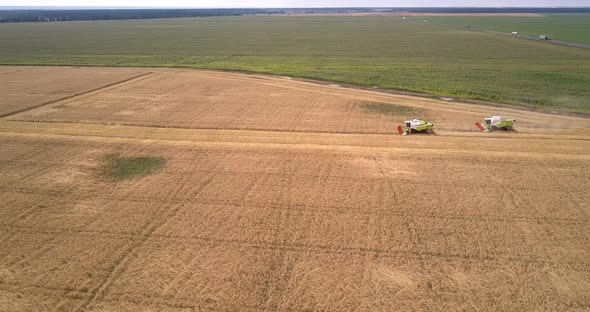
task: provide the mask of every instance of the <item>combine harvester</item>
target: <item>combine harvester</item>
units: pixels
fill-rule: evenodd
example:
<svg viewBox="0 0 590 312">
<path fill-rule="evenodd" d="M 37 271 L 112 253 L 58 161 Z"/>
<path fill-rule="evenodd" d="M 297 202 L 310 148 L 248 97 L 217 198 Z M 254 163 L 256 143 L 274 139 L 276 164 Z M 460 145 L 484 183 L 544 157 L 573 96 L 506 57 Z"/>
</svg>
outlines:
<svg viewBox="0 0 590 312">
<path fill-rule="evenodd" d="M 498 130 L 508 131 L 512 131 L 515 120 L 506 118 L 501 116 L 493 116 L 490 118 L 485 118 L 484 124 L 478 123 L 477 121 L 476 126 L 483 132 L 488 132 Z"/>
<path fill-rule="evenodd" d="M 397 127 L 398 134 L 403 135 L 422 133 L 423 134 L 433 134 L 433 124 L 426 121 L 417 119 L 412 119 L 414 120 L 405 121 L 405 127 L 399 126 Z"/>
</svg>

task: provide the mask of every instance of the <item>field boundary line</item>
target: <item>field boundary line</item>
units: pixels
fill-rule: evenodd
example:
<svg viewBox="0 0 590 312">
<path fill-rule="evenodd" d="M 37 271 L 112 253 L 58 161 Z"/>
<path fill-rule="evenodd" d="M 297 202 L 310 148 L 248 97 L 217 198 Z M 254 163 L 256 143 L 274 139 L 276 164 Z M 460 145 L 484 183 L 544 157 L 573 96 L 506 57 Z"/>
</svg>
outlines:
<svg viewBox="0 0 590 312">
<path fill-rule="evenodd" d="M 137 75 L 104 85 L 99 87 L 84 91 L 69 95 L 58 99 L 52 100 L 38 104 L 33 106 L 20 109 L 8 113 L 0 114 L 0 118 L 10 117 L 14 115 L 32 110 L 48 105 L 54 104 L 62 101 L 67 100 L 90 93 L 98 91 L 120 84 L 127 82 L 149 75 L 153 74 L 153 72 L 148 72 Z"/>
</svg>

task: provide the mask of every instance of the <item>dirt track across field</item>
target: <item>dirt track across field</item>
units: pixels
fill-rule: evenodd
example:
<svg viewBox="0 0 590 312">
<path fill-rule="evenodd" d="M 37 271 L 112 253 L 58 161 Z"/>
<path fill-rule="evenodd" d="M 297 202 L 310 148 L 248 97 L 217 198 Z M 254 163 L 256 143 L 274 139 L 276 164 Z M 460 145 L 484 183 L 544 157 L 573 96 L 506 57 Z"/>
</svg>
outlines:
<svg viewBox="0 0 590 312">
<path fill-rule="evenodd" d="M 471 26 L 468 29 L 462 26 L 450 24 L 436 23 L 430 22 L 431 24 L 443 26 L 460 29 L 468 31 L 479 31 L 501 35 L 508 36 L 512 36 L 517 39 L 522 39 L 539 41 L 540 40 L 538 36 L 532 36 L 521 34 L 514 36 L 512 32 L 505 32 L 494 30 L 479 28 Z M 551 39 L 541 41 L 550 44 L 556 44 L 589 49 L 590 45 L 586 44 L 565 41 Z"/>
<path fill-rule="evenodd" d="M 155 69 L 97 69 L 0 67 L 0 81 L 12 76 L 13 90 L 0 83 L 1 109 L 10 115 L 0 119 L 0 288 L 0 311 L 229 311 L 355 310 L 360 311 L 473 310 L 585 310 L 590 308 L 590 247 L 588 236 L 590 225 L 590 123 L 587 118 L 545 114 L 510 108 L 499 108 L 316 84 L 275 77 L 189 70 Z M 101 173 L 106 156 L 114 154 L 125 156 L 158 156 L 168 160 L 164 168 L 152 175 L 120 181 L 105 179 Z M 479 133 L 473 123 L 493 114 L 507 115 L 517 119 L 517 133 Z M 435 124 L 436 135 L 394 136 L 394 126 L 413 116 L 427 118 Z M 23 78 L 38 71 L 54 77 L 58 84 Z M 371 110 L 372 104 L 395 106 L 382 112 Z M 43 94 L 26 101 L 21 98 L 30 90 Z M 67 76 L 77 80 L 70 89 Z"/>
</svg>

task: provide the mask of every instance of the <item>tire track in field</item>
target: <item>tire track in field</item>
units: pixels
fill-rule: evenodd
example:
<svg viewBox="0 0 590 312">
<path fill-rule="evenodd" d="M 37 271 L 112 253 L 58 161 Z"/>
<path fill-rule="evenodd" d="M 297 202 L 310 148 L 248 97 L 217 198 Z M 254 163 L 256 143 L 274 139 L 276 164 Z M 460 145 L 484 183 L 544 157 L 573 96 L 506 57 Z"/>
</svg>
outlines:
<svg viewBox="0 0 590 312">
<path fill-rule="evenodd" d="M 373 181 L 386 183 L 392 179 L 399 183 L 415 185 L 423 183 L 419 180 L 404 177 L 404 173 L 383 171 L 377 176 L 362 173 L 358 175 L 336 173 L 325 175 L 313 172 L 301 172 L 291 169 L 285 172 L 266 171 L 259 167 L 256 171 L 246 170 L 242 171 L 235 167 L 220 169 L 205 169 L 201 168 L 173 169 L 158 174 L 170 178 L 179 177 L 183 178 L 205 173 L 212 173 L 229 175 L 242 174 L 255 178 L 259 178 L 263 176 L 280 178 L 294 176 L 306 178 L 321 178 L 325 176 L 330 179 L 337 179 L 342 182 L 353 183 L 357 181 L 367 183 Z M 293 157 L 294 163 L 300 164 L 307 160 L 304 156 L 312 156 L 314 161 L 331 164 L 335 161 L 340 162 L 349 162 L 357 158 L 356 156 L 342 155 L 329 153 L 323 154 L 301 154 L 302 158 L 285 153 L 280 153 L 248 152 L 248 151 L 229 153 L 225 150 L 212 150 L 208 152 L 199 150 L 191 150 L 191 153 L 195 151 L 210 158 L 217 158 L 229 155 L 236 157 L 246 157 L 273 156 L 272 160 L 287 157 Z M 19 166 L 48 168 L 26 176 L 27 179 L 40 176 L 56 167 L 67 166 L 80 170 L 92 170 L 96 168 L 92 165 L 71 163 L 67 161 L 54 161 L 32 160 L 24 158 L 19 160 L 13 159 L 0 162 L 0 166 Z M 522 162 L 516 164 L 529 166 L 529 168 L 539 169 L 551 173 L 536 179 L 535 183 L 510 183 L 511 189 L 517 191 L 537 191 L 539 186 L 545 186 L 561 192 L 571 190 L 571 186 L 555 184 L 550 179 L 559 179 L 560 175 L 552 174 L 550 170 L 546 170 L 540 165 Z M 450 187 L 455 186 L 466 187 L 470 186 L 488 188 L 489 184 L 485 180 L 477 181 L 462 180 L 460 181 L 439 181 L 437 185 Z M 197 162 L 193 157 L 174 157 L 178 164 L 196 164 Z M 23 178 L 19 177 L 9 181 L 11 186 L 17 185 Z M 487 170 L 478 169 L 477 173 L 486 176 L 490 174 Z M 576 177 L 581 180 L 586 179 L 583 175 L 577 173 Z M 507 182 L 501 183 L 497 180 L 497 184 L 500 188 Z M 8 183 L 0 188 L 9 189 Z M 394 158 L 392 160 L 399 161 L 404 159 Z M 493 165 L 505 163 L 503 161 Z M 501 178 L 507 178 L 504 174 Z"/>
<path fill-rule="evenodd" d="M 382 216 L 388 216 L 410 218 L 421 218 L 441 220 L 466 220 L 476 222 L 491 222 L 512 223 L 525 221 L 538 223 L 541 222 L 558 225 L 577 224 L 590 224 L 590 220 L 586 220 L 577 218 L 557 218 L 549 216 L 545 217 L 535 217 L 520 215 L 507 215 L 504 217 L 491 217 L 488 215 L 477 215 L 453 214 L 445 213 L 444 215 L 432 213 L 428 214 L 410 213 L 402 211 L 396 212 L 383 212 Z M 326 215 L 343 213 L 350 214 L 366 215 L 372 213 L 352 207 L 340 206 L 291 205 L 291 209 L 299 211 L 320 212 Z M 100 199 L 105 201 L 120 202 L 147 203 L 172 204 L 178 204 L 186 202 L 186 198 L 175 200 L 161 200 L 157 197 L 122 196 Z M 73 200 L 82 200 L 84 197 L 77 197 L 72 193 L 66 193 L 62 192 L 53 194 L 37 192 L 26 189 L 15 189 L 0 187 L 0 190 L 28 195 L 36 195 L 60 198 L 66 197 Z M 205 200 L 203 201 L 193 201 L 193 205 L 222 205 L 232 207 L 241 208 L 245 205 L 225 201 Z M 284 204 L 276 203 L 264 203 L 264 206 L 273 209 L 284 209 Z M 256 206 L 256 203 L 250 203 L 246 206 Z M 419 182 L 414 184 L 419 187 Z"/>
<path fill-rule="evenodd" d="M 38 104 L 33 106 L 20 109 L 8 113 L 0 114 L 0 118 L 9 117 L 21 113 L 59 102 L 77 97 L 108 88 L 114 86 L 140 78 L 148 75 L 152 75 L 154 72 L 143 73 L 138 75 L 114 82 L 95 88 L 88 90 L 72 94 L 58 99 L 52 100 Z"/>
<path fill-rule="evenodd" d="M 219 127 L 225 129 L 230 129 L 232 124 L 237 121 L 241 120 L 242 117 L 247 114 L 249 110 L 256 106 L 259 102 L 258 100 L 263 97 L 265 96 L 263 95 L 262 95 L 257 98 L 251 100 L 252 102 L 244 107 L 236 116 L 227 122 L 222 126 Z"/>
<path fill-rule="evenodd" d="M 309 111 L 316 102 L 316 98 L 314 97 L 309 97 L 301 109 L 296 115 L 291 122 L 290 126 L 286 129 L 287 131 L 296 132 L 297 127 L 300 122 L 301 122 L 302 118 L 305 114 L 309 112 Z"/>
<path fill-rule="evenodd" d="M 365 216 L 366 218 L 365 228 L 366 236 L 365 246 L 370 250 L 378 250 L 380 249 L 376 246 L 379 239 L 379 235 L 378 231 L 384 215 L 384 211 L 382 205 L 376 204 L 375 201 L 382 201 L 383 197 L 383 188 L 390 184 L 390 179 L 386 179 L 383 185 L 373 183 L 371 189 L 378 188 L 380 191 L 372 199 L 372 204 L 370 205 L 370 209 Z M 372 268 L 371 263 L 379 257 L 379 252 L 368 252 L 363 255 L 364 265 L 361 278 L 361 285 L 370 285 L 372 278 Z M 375 155 L 370 156 L 371 161 L 373 161 L 377 169 L 382 176 L 387 176 L 382 155 Z M 360 307 L 367 306 L 367 301 L 368 297 L 363 297 L 358 304 Z"/>
<path fill-rule="evenodd" d="M 10 262 L 4 264 L 11 268 L 19 264 L 28 263 L 29 261 L 36 260 L 40 258 L 44 255 L 48 253 L 55 247 L 55 243 L 60 239 L 64 238 L 63 236 L 68 234 L 67 233 L 63 233 L 47 237 L 43 242 L 43 246 L 29 253 L 27 257 L 16 259 Z"/>
<path fill-rule="evenodd" d="M 173 288 L 174 286 L 178 287 L 184 285 L 188 282 L 194 278 L 195 272 L 190 270 L 194 263 L 201 259 L 198 255 L 190 260 L 188 264 L 184 265 L 176 277 L 172 278 L 172 279 L 168 284 L 167 288 Z M 260 182 L 260 179 L 258 179 L 252 183 L 241 199 L 241 201 L 245 201 L 246 199 Z M 162 236 L 163 235 L 153 235 L 154 238 L 162 239 L 162 237 L 166 237 L 166 235 Z M 222 166 L 223 162 L 223 158 L 217 167 Z M 221 202 L 225 202 L 222 199 Z M 273 309 L 269 311 L 274 311 Z"/>
<path fill-rule="evenodd" d="M 259 311 L 275 311 L 258 306 L 243 304 L 245 303 L 233 304 L 224 302 L 224 307 L 217 307 L 213 305 L 205 299 L 197 300 L 194 302 L 184 302 L 175 300 L 171 302 L 169 297 L 151 295 L 147 296 L 137 293 L 133 293 L 132 296 L 127 296 L 124 298 L 108 298 L 96 299 L 95 302 L 108 303 L 129 303 L 137 305 L 143 305 L 148 304 L 151 306 L 158 306 L 162 308 L 196 311 L 206 310 L 207 311 L 228 311 L 227 305 L 232 307 L 231 311 L 243 311 L 244 308 Z M 18 283 L 4 282 L 0 284 L 0 291 L 4 290 L 23 294 L 23 290 L 26 286 L 26 293 L 33 293 L 43 295 L 61 297 L 76 300 L 86 299 L 91 294 L 86 291 L 80 290 L 42 285 L 29 284 L 23 285 Z M 293 311 L 301 311 L 297 309 L 285 308 L 280 310 Z"/>
<path fill-rule="evenodd" d="M 49 234 L 58 235 L 80 235 L 92 237 L 111 238 L 120 238 L 124 236 L 133 239 L 147 240 L 151 238 L 170 242 L 194 245 L 200 243 L 215 247 L 235 248 L 236 247 L 272 251 L 280 254 L 288 252 L 299 254 L 312 253 L 316 254 L 339 255 L 358 257 L 372 256 L 390 258 L 410 258 L 418 260 L 430 259 L 457 260 L 473 262 L 490 261 L 501 264 L 507 262 L 531 264 L 549 266 L 560 266 L 566 264 L 571 266 L 571 270 L 578 272 L 590 272 L 586 267 L 584 262 L 576 261 L 551 260 L 539 259 L 537 254 L 519 254 L 497 253 L 484 255 L 418 250 L 386 249 L 363 247 L 354 247 L 327 245 L 318 245 L 302 243 L 288 243 L 269 241 L 254 241 L 238 239 L 219 239 L 200 236 L 165 235 L 131 234 L 122 235 L 118 233 L 113 233 L 108 231 L 80 230 L 53 231 L 27 227 L 11 227 L 20 232 Z M 91 291 L 94 299 L 100 300 L 101 298 L 95 296 L 95 291 Z"/>
<path fill-rule="evenodd" d="M 268 309 L 272 311 L 277 311 L 281 302 L 281 296 L 284 292 L 287 286 L 292 269 L 292 265 L 289 266 L 289 261 L 287 257 L 287 250 L 281 249 L 268 249 L 276 253 L 266 271 L 269 273 L 265 277 L 262 291 L 264 306 L 269 307 Z M 284 245 L 288 244 L 286 234 L 290 237 L 295 233 L 289 230 L 291 224 L 292 212 L 291 205 L 288 203 L 283 207 L 281 216 L 273 228 L 273 237 L 278 238 L 279 242 L 276 245 Z M 289 176 L 289 182 L 285 185 L 291 185 L 294 176 Z M 284 198 L 286 192 L 281 192 Z M 240 242 L 238 245 L 242 246 Z"/>
<path fill-rule="evenodd" d="M 11 181 L 10 182 L 11 185 L 15 185 L 15 184 L 31 179 L 33 180 L 50 172 L 59 166 L 59 164 L 55 164 L 47 166 L 34 172 L 25 175 Z M 44 202 L 43 204 L 35 204 L 28 208 L 24 209 L 16 215 L 10 218 L 8 218 L 8 222 L 17 222 L 20 220 L 25 220 L 31 216 L 32 216 L 42 208 L 46 207 L 47 203 Z M 60 200 L 57 197 L 56 200 Z"/>
<path fill-rule="evenodd" d="M 133 258 L 135 252 L 144 245 L 161 226 L 165 224 L 168 220 L 172 219 L 176 216 L 183 206 L 178 204 L 175 208 L 166 215 L 156 221 L 147 224 L 146 229 L 138 238 L 138 242 L 134 243 L 125 251 L 121 257 L 114 262 L 114 268 L 103 282 L 92 292 L 93 294 L 91 298 L 78 307 L 75 311 L 81 311 L 86 310 L 88 306 L 98 299 L 104 296 L 118 275 L 125 271 L 126 267 Z M 202 186 L 203 189 L 214 180 L 214 176 L 211 176 Z"/>
<path fill-rule="evenodd" d="M 156 231 L 169 221 L 175 218 L 184 206 L 180 204 L 178 204 L 166 214 L 162 210 L 163 216 L 147 223 L 143 232 L 143 233 L 137 236 L 137 242 L 132 244 L 114 263 L 114 267 L 105 280 L 96 288 L 92 292 L 92 296 L 78 307 L 75 311 L 82 311 L 87 309 L 90 304 L 104 296 L 109 289 L 115 279 L 126 270 L 126 266 L 133 260 L 135 252 L 140 248 L 143 247 Z M 199 191 L 195 196 L 203 192 L 208 185 L 212 183 L 216 176 L 216 175 L 213 171 L 209 178 L 202 183 Z M 219 161 L 218 167 L 223 166 L 223 161 Z"/>
<path fill-rule="evenodd" d="M 212 303 L 204 299 L 200 299 L 194 298 L 196 301 L 190 302 L 177 301 L 174 297 L 174 302 L 170 302 L 171 298 L 160 296 L 146 296 L 142 294 L 135 293 L 131 296 L 127 296 L 124 298 L 113 298 L 97 300 L 97 301 L 111 303 L 130 303 L 138 305 L 145 305 L 146 303 L 153 307 L 154 305 L 168 308 L 172 308 L 184 310 L 197 311 L 254 311 L 258 312 L 261 311 L 276 312 L 277 310 L 269 309 L 261 306 L 243 303 L 244 302 L 238 303 L 220 302 L 222 306 L 218 306 L 219 302 Z M 280 311 L 302 312 L 300 311 L 302 310 L 288 307 L 281 307 Z M 305 310 L 309 312 L 319 312 L 319 310 Z"/>
</svg>

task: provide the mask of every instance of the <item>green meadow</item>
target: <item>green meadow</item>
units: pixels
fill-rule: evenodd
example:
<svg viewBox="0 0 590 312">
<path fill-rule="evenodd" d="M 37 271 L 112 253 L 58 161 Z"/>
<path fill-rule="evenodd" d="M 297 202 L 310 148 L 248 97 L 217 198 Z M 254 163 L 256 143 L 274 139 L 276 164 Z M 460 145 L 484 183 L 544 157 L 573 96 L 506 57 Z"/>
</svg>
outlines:
<svg viewBox="0 0 590 312">
<path fill-rule="evenodd" d="M 229 17 L 146 20 L 0 24 L 0 64 L 48 65 L 135 66 L 157 66 L 231 70 L 283 75 L 430 94 L 434 95 L 508 103 L 536 108 L 574 112 L 590 112 L 590 49 L 567 47 L 534 40 L 516 40 L 512 37 L 417 22 L 394 17 L 309 17 L 245 16 Z M 575 30 L 572 36 L 582 37 L 581 31 Z"/>
<path fill-rule="evenodd" d="M 556 40 L 565 41 L 590 45 L 590 14 L 549 14 L 537 17 L 449 17 L 427 17 L 430 21 L 449 25 L 462 26 L 468 25 L 479 28 L 505 32 L 511 32 L 516 31 L 520 34 L 532 36 L 546 35 Z"/>
</svg>

